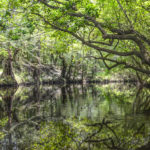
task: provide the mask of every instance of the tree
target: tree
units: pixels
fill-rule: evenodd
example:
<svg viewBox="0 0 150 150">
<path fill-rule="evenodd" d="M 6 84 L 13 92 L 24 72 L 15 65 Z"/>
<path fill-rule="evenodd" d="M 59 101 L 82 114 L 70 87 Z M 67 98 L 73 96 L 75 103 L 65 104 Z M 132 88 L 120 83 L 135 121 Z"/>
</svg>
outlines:
<svg viewBox="0 0 150 150">
<path fill-rule="evenodd" d="M 0 18 L 1 18 L 0 29 L 1 29 L 0 36 L 0 54 L 3 70 L 3 72 L 1 76 L 0 83 L 0 84 L 4 85 L 9 84 L 7 85 L 17 84 L 17 82 L 16 82 L 12 68 L 12 63 L 16 56 L 18 52 L 18 48 L 17 48 L 13 45 L 9 39 L 14 40 L 16 40 L 17 36 L 13 34 L 12 29 L 13 28 L 12 25 L 13 25 L 12 20 L 12 15 L 8 9 L 9 7 L 9 3 L 4 1 L 3 0 L 0 4 L 1 9 L 1 13 Z"/>
<path fill-rule="evenodd" d="M 29 47 L 30 42 L 32 39 L 31 37 L 33 33 L 34 29 L 34 28 L 30 22 L 29 21 L 27 17 L 23 17 L 23 15 L 22 13 L 17 11 L 16 9 L 12 7 L 11 3 L 7 1 L 2 1 L 2 3 L 0 3 L 1 11 L 2 12 L 0 16 L 1 21 L 0 28 L 1 29 L 0 36 L 0 60 L 2 63 L 3 72 L 2 73 L 0 79 L 0 84 L 3 85 L 17 85 L 17 82 L 15 78 L 13 67 L 13 65 L 19 66 L 20 61 L 19 59 L 22 59 L 23 53 L 25 56 L 25 52 L 27 53 L 30 49 L 28 48 L 28 51 L 25 48 L 26 44 Z M 20 58 L 18 56 L 19 53 Z"/>
<path fill-rule="evenodd" d="M 88 0 L 78 1 L 80 0 L 62 0 L 60 1 L 56 0 L 52 0 L 48 1 L 42 0 L 31 1 L 27 0 L 26 1 L 22 0 L 18 5 L 24 8 L 30 17 L 36 22 L 38 16 L 43 21 L 43 25 L 47 28 L 52 28 L 56 30 L 70 34 L 77 39 L 87 46 L 98 51 L 101 57 L 94 57 L 97 59 L 101 59 L 107 68 L 110 69 L 120 66 L 123 68 L 128 68 L 133 70 L 133 72 L 136 72 L 141 79 L 143 75 L 148 77 L 150 73 L 150 58 L 149 53 L 150 43 L 149 30 L 150 22 L 148 21 L 150 17 L 149 16 L 150 11 L 149 7 L 150 5 L 149 1 L 135 0 L 131 1 L 115 0 L 110 1 L 106 0 L 101 1 L 99 0 L 92 1 Z M 13 1 L 13 3 L 17 3 L 17 1 Z"/>
</svg>

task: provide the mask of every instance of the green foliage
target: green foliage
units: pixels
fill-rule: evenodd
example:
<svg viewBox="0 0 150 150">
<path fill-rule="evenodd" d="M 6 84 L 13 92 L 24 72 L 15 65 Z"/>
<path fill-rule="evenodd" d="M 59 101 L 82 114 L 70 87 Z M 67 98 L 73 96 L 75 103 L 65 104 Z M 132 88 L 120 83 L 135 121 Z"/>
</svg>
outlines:
<svg viewBox="0 0 150 150">
<path fill-rule="evenodd" d="M 9 57 L 8 56 L 8 52 L 3 48 L 1 49 L 0 50 L 0 56 L 4 57 L 5 58 Z"/>
<path fill-rule="evenodd" d="M 92 4 L 87 4 L 85 9 L 85 13 L 88 15 L 92 16 L 93 17 L 97 17 L 95 18 L 99 17 L 99 8 L 95 6 Z"/>
<path fill-rule="evenodd" d="M 8 122 L 8 117 L 4 118 L 3 117 L 0 121 L 0 127 L 2 127 L 6 126 L 6 125 Z"/>
<path fill-rule="evenodd" d="M 39 64 L 53 64 L 60 69 L 62 65 L 60 58 L 59 60 L 60 55 L 65 57 L 68 67 L 71 62 L 73 67 L 72 74 L 78 78 L 83 74 L 94 79 L 111 75 L 110 69 L 106 68 L 107 64 L 110 68 L 115 64 L 114 62 L 89 59 L 91 55 L 95 57 L 101 56 L 99 52 L 94 51 L 95 47 L 100 47 L 100 50 L 103 56 L 115 61 L 124 62 L 137 67 L 141 65 L 144 70 L 149 70 L 149 66 L 145 65 L 139 57 L 131 56 L 118 56 L 112 53 L 105 52 L 101 49 L 105 49 L 116 52 L 130 52 L 134 50 L 139 52 L 139 46 L 133 41 L 127 39 L 125 40 L 115 39 L 112 44 L 109 44 L 112 39 L 105 39 L 98 25 L 93 22 L 92 20 L 98 21 L 104 30 L 109 34 L 113 34 L 112 29 L 120 29 L 123 31 L 130 30 L 132 25 L 134 30 L 140 33 L 148 39 L 150 38 L 149 33 L 150 20 L 149 9 L 149 1 L 137 0 L 127 1 L 119 0 L 121 7 L 116 0 L 74 0 L 60 0 L 60 2 L 54 1 L 48 1 L 46 5 L 41 0 L 41 2 L 26 0 L 12 0 L 6 1 L 2 0 L 0 3 L 1 12 L 0 17 L 0 57 L 1 61 L 8 56 L 7 50 L 11 51 L 12 57 L 19 48 L 19 52 L 14 60 L 16 62 L 16 66 L 23 66 L 28 62 L 29 65 L 37 66 Z M 119 72 L 126 67 L 123 65 L 119 65 L 111 70 L 115 72 Z M 146 48 L 146 59 L 149 60 L 149 45 L 143 41 L 144 45 Z M 91 41 L 89 40 L 108 44 L 89 43 L 85 43 Z M 132 71 L 127 68 L 134 75 L 136 71 Z M 148 77 L 144 80 L 148 81 Z M 73 34 L 73 37 L 69 34 Z M 83 49 L 85 54 L 83 55 Z M 143 74 L 139 75 L 143 77 Z"/>
<path fill-rule="evenodd" d="M 75 136 L 75 131 L 68 126 L 70 125 L 64 124 L 61 122 L 50 122 L 49 124 L 43 125 L 42 124 L 42 128 L 40 132 L 39 142 L 36 144 L 34 144 L 32 149 L 35 150 L 52 150 L 69 149 L 72 145 L 72 140 Z"/>
<path fill-rule="evenodd" d="M 40 137 L 38 141 L 33 145 L 32 149 L 35 150 L 39 150 L 37 149 L 43 150 L 66 149 L 64 150 L 74 149 L 74 150 L 79 148 L 82 149 L 87 149 L 87 142 L 85 141 L 98 141 L 99 139 L 104 140 L 105 140 L 104 144 L 103 142 L 98 142 L 94 143 L 91 142 L 93 150 L 97 150 L 110 149 L 105 145 L 109 144 L 111 146 L 109 147 L 116 145 L 121 144 L 117 147 L 123 148 L 130 149 L 130 148 L 135 149 L 138 147 L 143 145 L 144 140 L 144 136 L 140 133 L 135 134 L 136 132 L 136 128 L 140 127 L 138 125 L 134 128 L 126 128 L 126 126 L 124 131 L 124 125 L 125 125 L 122 121 L 122 125 L 118 124 L 118 122 L 109 123 L 109 125 L 106 125 L 102 123 L 97 123 L 97 124 L 88 120 L 82 120 L 72 119 L 67 121 L 65 122 L 67 123 L 57 122 L 50 122 L 49 125 L 43 126 L 42 124 L 42 128 L 40 132 Z M 108 140 L 110 137 L 113 142 L 113 144 Z M 132 144 L 133 140 L 136 144 Z M 126 145 L 122 144 L 126 141 Z M 98 128 L 102 127 L 101 130 Z"/>
<path fill-rule="evenodd" d="M 0 132 L 0 140 L 4 138 L 5 134 L 2 132 Z"/>
<path fill-rule="evenodd" d="M 9 76 L 4 75 L 6 76 L 1 76 L 0 81 L 0 85 L 12 85 L 16 84 L 16 80 L 13 80 L 15 79 L 11 77 L 13 76 L 7 75 Z"/>
</svg>

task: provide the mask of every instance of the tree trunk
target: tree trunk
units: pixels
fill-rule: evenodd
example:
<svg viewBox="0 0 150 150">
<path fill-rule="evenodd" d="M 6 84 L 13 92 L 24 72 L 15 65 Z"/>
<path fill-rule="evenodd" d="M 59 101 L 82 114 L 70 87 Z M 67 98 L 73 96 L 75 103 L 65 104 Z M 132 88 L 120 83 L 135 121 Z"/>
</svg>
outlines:
<svg viewBox="0 0 150 150">
<path fill-rule="evenodd" d="M 12 65 L 12 61 L 9 57 L 8 59 L 5 59 L 3 63 L 3 72 L 0 78 L 0 85 L 17 85 L 17 82 L 14 75 Z"/>
<path fill-rule="evenodd" d="M 38 85 L 40 85 L 41 81 L 40 83 L 40 69 L 39 69 L 35 67 L 34 66 L 33 75 L 34 82 Z"/>
<path fill-rule="evenodd" d="M 65 79 L 66 78 L 66 74 L 67 66 L 65 59 L 62 59 L 62 66 L 61 77 Z"/>
</svg>

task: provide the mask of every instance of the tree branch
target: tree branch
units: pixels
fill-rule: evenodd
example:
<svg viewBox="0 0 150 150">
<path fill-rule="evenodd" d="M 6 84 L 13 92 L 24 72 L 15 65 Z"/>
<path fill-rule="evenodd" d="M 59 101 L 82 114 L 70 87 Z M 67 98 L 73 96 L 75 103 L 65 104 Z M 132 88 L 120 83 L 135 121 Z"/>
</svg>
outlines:
<svg viewBox="0 0 150 150">
<path fill-rule="evenodd" d="M 43 19 L 45 23 L 49 25 L 53 28 L 57 30 L 65 32 L 70 34 L 79 40 L 84 44 L 99 51 L 102 51 L 108 53 L 114 54 L 120 56 L 130 56 L 135 55 L 139 57 L 140 56 L 138 52 L 133 51 L 129 52 L 119 52 L 104 48 L 96 46 L 96 45 L 90 43 L 83 38 L 82 38 L 73 32 L 69 31 L 68 29 L 64 29 L 57 26 L 53 24 L 48 21 L 41 15 L 37 13 L 32 13 L 38 16 Z"/>
<path fill-rule="evenodd" d="M 95 59 L 103 59 L 101 60 L 105 59 L 105 61 L 109 61 L 115 63 L 119 65 L 124 65 L 124 68 L 130 68 L 136 71 L 146 74 L 150 74 L 150 71 L 148 70 L 142 69 L 144 68 L 139 68 L 135 66 L 128 64 L 126 62 L 114 60 L 109 58 L 101 57 L 89 56 Z"/>
<path fill-rule="evenodd" d="M 133 30 L 133 26 L 132 23 L 129 18 L 126 12 L 126 11 L 121 4 L 119 0 L 117 0 L 117 2 L 119 5 L 119 6 L 122 10 L 125 16 L 130 24 L 130 25 Z"/>
</svg>

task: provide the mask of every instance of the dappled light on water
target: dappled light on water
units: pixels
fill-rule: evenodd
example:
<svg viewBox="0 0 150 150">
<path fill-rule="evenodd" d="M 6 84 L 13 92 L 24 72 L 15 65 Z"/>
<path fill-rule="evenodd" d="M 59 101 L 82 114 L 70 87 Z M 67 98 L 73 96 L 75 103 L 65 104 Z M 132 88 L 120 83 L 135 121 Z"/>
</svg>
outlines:
<svg viewBox="0 0 150 150">
<path fill-rule="evenodd" d="M 5 89 L 0 89 L 0 145 L 1 149 L 6 150 L 13 149 L 17 150 L 24 149 L 42 150 L 65 149 L 73 150 L 78 149 L 101 150 L 114 149 L 126 150 L 130 149 L 137 150 L 143 150 L 144 148 L 149 146 L 150 127 L 150 103 L 149 90 L 147 89 L 136 88 L 128 85 L 112 85 L 85 85 L 83 86 L 79 85 L 61 86 L 63 87 L 53 86 L 19 87 L 18 89 L 13 88 Z"/>
</svg>

